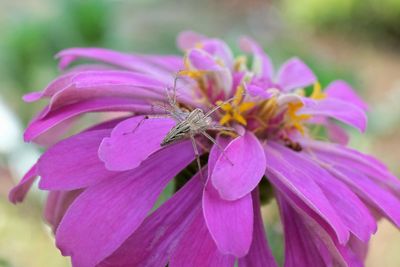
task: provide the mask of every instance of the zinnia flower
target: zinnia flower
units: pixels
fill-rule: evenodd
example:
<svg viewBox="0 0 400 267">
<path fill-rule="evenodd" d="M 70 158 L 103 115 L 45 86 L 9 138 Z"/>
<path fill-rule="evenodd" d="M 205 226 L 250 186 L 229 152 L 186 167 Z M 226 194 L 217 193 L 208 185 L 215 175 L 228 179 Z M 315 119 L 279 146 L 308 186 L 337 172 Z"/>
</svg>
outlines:
<svg viewBox="0 0 400 267">
<path fill-rule="evenodd" d="M 384 165 L 372 157 L 346 147 L 347 136 L 337 120 L 364 132 L 367 122 L 366 105 L 344 81 L 334 81 L 323 91 L 313 73 L 299 58 L 291 59 L 282 65 L 276 74 L 269 58 L 257 43 L 247 37 L 239 40 L 243 55 L 235 56 L 223 41 L 184 31 L 178 38 L 178 45 L 185 56 L 135 55 L 95 48 L 72 48 L 58 53 L 62 70 L 81 58 L 97 61 L 101 64 L 74 67 L 53 81 L 42 91 L 29 94 L 24 99 L 29 102 L 49 98 L 49 103 L 28 126 L 24 136 L 26 141 L 34 141 L 49 147 L 9 196 L 12 202 L 22 201 L 36 176 L 40 176 L 39 189 L 50 191 L 45 210 L 45 218 L 54 229 L 57 246 L 65 256 L 71 256 L 73 267 L 104 266 L 235 266 L 277 266 L 268 244 L 260 211 L 260 194 L 269 194 L 266 186 L 271 188 L 280 210 L 285 242 L 285 266 L 362 266 L 370 237 L 377 231 L 376 221 L 383 217 L 400 226 L 400 184 Z M 193 174 L 195 156 L 191 141 L 185 138 L 161 148 L 162 141 L 177 121 L 159 107 L 161 102 L 166 105 L 176 74 L 177 108 L 182 111 L 198 108 L 205 113 L 220 104 L 220 109 L 211 115 L 212 124 L 231 128 L 235 131 L 207 131 L 216 140 L 215 144 L 200 135 L 195 136 L 203 166 L 202 173 Z M 124 112 L 119 115 L 59 141 L 81 115 L 90 112 Z M 175 176 L 177 192 L 155 209 L 157 198 Z M 317 141 L 312 134 L 313 127 L 324 127 L 332 141 Z"/>
</svg>

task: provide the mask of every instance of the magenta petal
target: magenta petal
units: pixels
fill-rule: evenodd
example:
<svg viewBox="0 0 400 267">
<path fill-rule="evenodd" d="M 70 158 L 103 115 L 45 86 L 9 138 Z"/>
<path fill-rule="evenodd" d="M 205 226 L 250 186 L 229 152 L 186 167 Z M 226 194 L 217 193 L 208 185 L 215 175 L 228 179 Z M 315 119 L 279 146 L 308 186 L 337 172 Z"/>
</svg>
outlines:
<svg viewBox="0 0 400 267">
<path fill-rule="evenodd" d="M 207 37 L 196 32 L 190 31 L 184 31 L 180 33 L 179 34 L 177 38 L 177 47 L 183 51 L 194 48 L 196 45 L 197 44 L 206 39 L 207 39 Z"/>
<path fill-rule="evenodd" d="M 249 253 L 244 257 L 239 259 L 238 267 L 262 267 L 266 266 L 271 267 L 276 267 L 278 266 L 273 256 L 267 241 L 266 234 L 264 228 L 264 224 L 262 219 L 258 188 L 251 193 L 253 198 L 254 226 L 253 237 L 252 244 L 250 248 Z"/>
<path fill-rule="evenodd" d="M 363 133 L 366 129 L 367 125 L 367 117 L 364 111 L 357 106 L 339 99 L 331 98 L 326 99 L 313 101 L 309 99 L 306 101 L 306 105 L 297 112 L 299 114 L 306 114 L 318 116 L 322 116 L 331 117 L 356 128 Z"/>
<path fill-rule="evenodd" d="M 38 174 L 37 173 L 37 164 L 34 164 L 28 171 L 16 186 L 12 188 L 9 194 L 9 199 L 12 203 L 16 204 L 23 201 L 24 200 L 32 185 L 36 179 Z"/>
<path fill-rule="evenodd" d="M 378 212 L 391 221 L 398 227 L 400 227 L 400 200 L 397 198 L 390 192 L 380 187 L 379 184 L 375 183 L 365 175 L 353 169 L 347 167 L 337 166 L 327 168 L 332 174 L 346 183 L 362 198 L 364 202 L 368 203 L 370 206 L 375 208 Z"/>
<path fill-rule="evenodd" d="M 278 144 L 270 143 L 272 147 L 281 153 L 284 158 L 292 165 L 291 168 L 296 168 L 297 166 L 301 166 L 302 170 L 308 173 L 320 187 L 324 194 L 340 217 L 347 228 L 356 236 L 360 239 L 366 242 L 370 239 L 371 235 L 376 232 L 377 226 L 375 220 L 366 207 L 356 195 L 346 186 L 339 181 L 324 169 L 309 159 L 302 153 L 297 153 L 289 149 Z M 335 187 L 335 191 L 331 189 Z"/>
<path fill-rule="evenodd" d="M 149 267 L 154 266 L 166 266 L 170 256 L 175 249 L 176 251 L 176 245 L 192 222 L 198 215 L 201 209 L 201 199 L 203 184 L 200 180 L 197 174 L 181 189 L 153 213 L 147 217 L 137 230 L 110 256 L 97 266 L 100 267 L 114 267 L 137 266 Z"/>
<path fill-rule="evenodd" d="M 63 217 L 65 213 L 74 200 L 81 194 L 83 190 L 75 190 L 71 191 L 51 191 L 48 196 L 46 203 L 44 214 L 44 217 L 46 220 L 52 227 L 53 232 L 55 233 L 57 228 Z"/>
<path fill-rule="evenodd" d="M 84 101 L 77 103 L 71 104 L 48 114 L 45 118 L 39 119 L 35 119 L 30 123 L 25 131 L 24 136 L 24 141 L 30 141 L 34 140 L 54 127 L 67 120 L 78 116 L 79 115 L 90 112 L 113 111 L 121 111 L 144 112 L 151 113 L 152 109 L 150 105 L 146 104 L 137 104 L 131 101 L 133 99 L 116 98 L 109 97 Z"/>
<path fill-rule="evenodd" d="M 107 49 L 97 48 L 71 48 L 62 51 L 55 56 L 60 59 L 59 65 L 61 69 L 64 69 L 74 61 L 80 58 L 85 58 L 100 61 L 143 73 L 151 74 L 154 75 L 164 82 L 172 82 L 173 79 L 171 71 L 160 66 L 155 65 L 153 62 L 149 61 L 148 56 L 138 55 L 123 53 Z"/>
<path fill-rule="evenodd" d="M 256 73 L 261 75 L 261 77 L 270 80 L 272 80 L 273 73 L 274 71 L 272 63 L 268 55 L 264 52 L 262 48 L 257 42 L 252 39 L 248 37 L 242 37 L 239 42 L 240 48 L 245 52 L 249 53 L 253 53 L 254 59 L 253 65 L 253 69 Z"/>
<path fill-rule="evenodd" d="M 314 84 L 317 80 L 313 72 L 304 62 L 297 58 L 292 58 L 284 63 L 281 67 L 278 73 L 276 82 L 282 87 L 284 91 L 290 91 L 296 89 L 305 87 Z"/>
<path fill-rule="evenodd" d="M 293 168 L 293 164 L 286 159 L 286 155 L 275 149 L 269 145 L 265 146 L 265 152 L 267 163 L 267 168 L 266 175 L 268 179 L 273 185 L 286 194 L 291 193 L 306 205 L 304 208 L 309 208 L 321 217 L 332 229 L 340 242 L 343 244 L 347 242 L 349 237 L 349 231 L 340 218 L 320 188 L 315 182 L 311 174 L 300 168 Z"/>
<path fill-rule="evenodd" d="M 170 267 L 204 266 L 232 267 L 234 266 L 235 258 L 229 255 L 223 255 L 217 248 L 209 233 L 203 218 L 201 211 L 197 211 L 197 215 L 183 236 L 171 257 L 169 264 Z"/>
<path fill-rule="evenodd" d="M 190 142 L 183 142 L 168 147 L 153 155 L 138 168 L 133 171 L 121 173 L 114 178 L 88 188 L 75 200 L 68 210 L 60 224 L 56 234 L 57 245 L 64 255 L 70 255 L 74 266 L 94 266 L 113 253 L 141 224 L 152 207 L 163 189 L 167 184 L 179 171 L 187 166 L 195 157 Z"/>
<path fill-rule="evenodd" d="M 38 173 L 41 177 L 39 184 L 40 189 L 53 190 L 69 190 L 83 188 L 100 182 L 109 178 L 114 178 L 118 173 L 109 171 L 105 169 L 104 165 L 100 160 L 97 153 L 100 143 L 103 139 L 110 134 L 111 130 L 108 129 L 104 130 L 100 130 L 84 132 L 63 140 L 47 150 L 38 161 Z"/>
<path fill-rule="evenodd" d="M 252 200 L 250 194 L 249 194 L 242 198 L 232 201 L 222 199 L 208 178 L 203 194 L 203 212 L 206 223 L 210 233 L 222 253 L 228 254 L 232 254 L 238 257 L 245 255 L 248 251 L 252 240 L 253 217 L 252 213 Z M 211 150 L 209 157 L 209 163 L 208 168 L 209 178 L 212 173 L 215 166 L 215 163 L 220 156 L 221 152 L 218 147 L 214 145 Z M 223 149 L 229 144 L 229 139 L 220 137 L 216 140 Z M 237 218 L 234 220 L 230 219 L 232 218 Z"/>
<path fill-rule="evenodd" d="M 327 130 L 327 134 L 328 134 L 330 140 L 339 144 L 343 145 L 347 145 L 349 141 L 350 138 L 346 131 L 341 127 L 333 122 L 329 121 L 328 121 L 325 126 Z"/>
<path fill-rule="evenodd" d="M 221 66 L 217 64 L 216 60 L 209 54 L 202 50 L 198 49 L 192 49 L 187 55 L 191 65 L 196 69 L 198 70 L 211 71 L 217 71 L 222 69 L 222 67 Z"/>
<path fill-rule="evenodd" d="M 218 193 L 213 187 L 211 182 L 208 180 L 203 195 L 203 211 L 205 220 L 210 233 L 221 252 L 225 254 L 231 254 L 237 257 L 243 257 L 248 253 L 251 244 L 253 232 L 253 211 L 251 193 L 239 199 L 231 201 L 222 199 Z"/>
<path fill-rule="evenodd" d="M 121 171 L 133 169 L 140 165 L 142 161 L 148 158 L 148 156 L 162 148 L 160 144 L 169 131 L 176 123 L 173 119 L 167 118 L 155 118 L 147 119 L 143 116 L 138 116 L 126 120 L 117 125 L 113 130 L 110 137 L 104 138 L 100 146 L 98 154 L 100 159 L 104 162 L 107 169 L 114 171 Z"/>
<path fill-rule="evenodd" d="M 266 165 L 264 152 L 262 146 L 256 137 L 251 132 L 247 132 L 242 136 L 240 136 L 235 139 L 226 147 L 224 152 L 225 156 L 221 155 L 215 164 L 213 172 L 211 176 L 211 180 L 214 186 L 218 191 L 222 198 L 229 200 L 236 200 L 248 194 L 257 186 L 265 171 Z"/>
<path fill-rule="evenodd" d="M 277 196 L 284 228 L 285 238 L 285 267 L 331 266 L 362 266 L 361 262 L 356 258 L 352 254 L 351 250 L 344 246 L 336 243 L 336 241 L 331 239 L 323 227 L 300 210 L 293 207 L 290 204 L 282 195 L 278 193 Z"/>
<path fill-rule="evenodd" d="M 328 85 L 324 92 L 331 98 L 336 98 L 353 104 L 365 111 L 368 109 L 368 105 L 361 99 L 348 83 L 345 82 L 340 80 L 338 80 L 333 82 Z"/>
</svg>

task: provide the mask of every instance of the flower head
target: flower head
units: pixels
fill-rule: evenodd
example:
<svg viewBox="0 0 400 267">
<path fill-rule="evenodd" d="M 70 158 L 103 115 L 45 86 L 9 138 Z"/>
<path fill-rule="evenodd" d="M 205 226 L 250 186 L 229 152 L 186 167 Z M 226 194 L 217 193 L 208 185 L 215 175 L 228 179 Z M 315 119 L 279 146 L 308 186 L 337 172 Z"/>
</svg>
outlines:
<svg viewBox="0 0 400 267">
<path fill-rule="evenodd" d="M 266 238 L 260 211 L 260 184 L 263 180 L 271 188 L 279 206 L 285 237 L 285 266 L 356 266 L 362 263 L 365 256 L 358 248 L 365 248 L 376 227 L 375 213 L 387 218 L 396 225 L 400 226 L 400 183 L 379 161 L 345 146 L 346 134 L 335 122 L 339 121 L 364 131 L 366 127 L 366 105 L 344 81 L 333 81 L 323 92 L 315 75 L 300 59 L 294 58 L 284 63 L 275 75 L 269 56 L 250 38 L 241 39 L 240 44 L 243 54 L 235 57 L 224 41 L 185 31 L 178 38 L 178 44 L 185 56 L 134 55 L 96 48 L 72 48 L 59 53 L 60 65 L 63 69 L 78 58 L 92 59 L 105 64 L 72 68 L 47 86 L 44 90 L 24 96 L 27 102 L 49 97 L 49 104 L 29 125 L 25 133 L 25 140 L 55 145 L 50 146 L 10 195 L 12 202 L 22 201 L 35 176 L 40 176 L 39 188 L 50 191 L 45 216 L 54 229 L 57 245 L 64 255 L 71 256 L 74 266 L 204 266 L 234 266 L 236 260 L 240 266 L 276 266 Z M 217 143 L 195 136 L 204 164 L 201 175 L 189 173 L 195 154 L 190 140 L 182 139 L 167 145 L 160 146 L 172 128 L 185 117 L 183 111 L 199 109 L 206 113 L 220 104 L 220 109 L 210 115 L 210 124 L 236 129 L 232 132 L 212 131 L 208 133 Z M 90 112 L 116 112 L 124 115 L 101 123 L 60 141 L 60 137 L 80 115 Z M 184 178 L 184 185 L 156 210 L 152 210 L 161 192 L 174 177 Z M 168 103 L 168 95 L 176 73 L 179 77 L 176 84 L 177 102 L 172 116 L 164 113 L 169 108 L 157 108 L 156 103 Z M 316 141 L 309 128 L 315 125 L 325 126 L 333 142 Z M 308 96 L 304 88 L 313 86 L 313 92 Z"/>
</svg>

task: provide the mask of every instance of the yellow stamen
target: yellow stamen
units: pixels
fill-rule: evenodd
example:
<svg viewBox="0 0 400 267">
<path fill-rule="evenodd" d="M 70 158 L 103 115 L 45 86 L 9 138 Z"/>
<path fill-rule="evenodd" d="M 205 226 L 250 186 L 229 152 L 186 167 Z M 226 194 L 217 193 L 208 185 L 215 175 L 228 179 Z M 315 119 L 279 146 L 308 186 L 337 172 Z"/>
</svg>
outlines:
<svg viewBox="0 0 400 267">
<path fill-rule="evenodd" d="M 234 66 L 234 70 L 237 71 L 245 70 L 247 66 L 247 57 L 243 55 L 239 56 L 235 58 Z"/>
<path fill-rule="evenodd" d="M 311 94 L 310 98 L 317 100 L 321 100 L 326 98 L 326 94 L 322 92 L 320 83 L 318 82 L 317 81 L 314 85 L 312 94 Z"/>
<path fill-rule="evenodd" d="M 235 121 L 243 125 L 247 125 L 247 123 L 246 118 L 242 114 L 252 109 L 256 104 L 252 102 L 242 102 L 244 97 L 244 89 L 242 85 L 241 85 L 239 86 L 238 86 L 234 96 L 234 100 L 230 103 L 223 104 L 220 109 L 227 113 L 220 119 L 220 124 L 223 125 L 227 124 L 232 121 Z M 221 104 L 223 102 L 217 102 L 217 104 Z"/>
<path fill-rule="evenodd" d="M 312 117 L 310 116 L 312 115 L 304 114 L 299 114 L 301 115 L 296 114 L 298 110 L 302 108 L 304 105 L 304 104 L 300 102 L 295 102 L 297 103 L 289 103 L 287 113 L 289 117 L 291 125 L 297 129 L 301 134 L 304 134 L 305 131 L 303 125 L 302 126 L 303 121 L 307 120 Z"/>
</svg>

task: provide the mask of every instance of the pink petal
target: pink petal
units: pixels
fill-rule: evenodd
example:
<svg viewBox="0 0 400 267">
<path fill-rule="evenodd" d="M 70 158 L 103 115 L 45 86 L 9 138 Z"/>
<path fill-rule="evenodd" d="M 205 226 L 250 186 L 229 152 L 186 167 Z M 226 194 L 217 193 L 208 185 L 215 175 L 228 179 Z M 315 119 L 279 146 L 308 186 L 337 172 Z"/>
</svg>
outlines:
<svg viewBox="0 0 400 267">
<path fill-rule="evenodd" d="M 339 244 L 328 235 L 324 228 L 311 218 L 306 215 L 302 210 L 290 205 L 290 202 L 286 201 L 282 195 L 278 193 L 277 197 L 284 226 L 285 240 L 285 267 L 332 266 L 362 266 L 361 260 L 357 259 L 349 248 Z"/>
<path fill-rule="evenodd" d="M 252 200 L 250 194 L 237 200 L 231 201 L 222 199 L 212 184 L 209 178 L 204 189 L 203 196 L 203 212 L 205 221 L 211 235 L 220 251 L 225 254 L 231 254 L 240 257 L 247 254 L 251 244 L 253 227 Z M 215 166 L 217 159 L 221 156 L 221 152 L 215 144 L 211 150 L 209 157 L 208 173 L 211 175 Z M 220 137 L 217 140 L 220 147 L 225 148 L 229 143 L 229 139 Z"/>
<path fill-rule="evenodd" d="M 258 188 L 252 192 L 253 201 L 254 223 L 253 240 L 248 254 L 244 257 L 239 259 L 238 267 L 262 267 L 267 266 L 272 267 L 276 267 L 278 266 L 273 256 L 267 241 L 265 230 L 260 208 L 261 208 L 260 204 Z"/>
<path fill-rule="evenodd" d="M 311 215 L 314 211 L 322 219 L 321 223 L 327 224 L 326 227 L 331 227 L 341 244 L 347 243 L 349 236 L 349 232 L 347 228 L 343 223 L 339 216 L 314 180 L 311 174 L 300 168 L 293 168 L 293 164 L 286 159 L 286 155 L 269 145 L 265 146 L 265 152 L 267 163 L 267 168 L 266 175 L 269 181 L 278 189 L 289 197 L 296 201 L 297 205 L 302 205 L 302 208 L 306 210 L 311 209 L 307 212 Z"/>
<path fill-rule="evenodd" d="M 113 253 L 139 227 L 154 204 L 162 190 L 167 184 L 179 171 L 187 166 L 195 158 L 190 142 L 183 142 L 168 147 L 155 154 L 147 160 L 138 168 L 133 171 L 123 172 L 117 176 L 85 190 L 73 203 L 68 210 L 60 224 L 56 234 L 57 245 L 64 254 L 72 257 L 73 266 L 94 266 Z"/>
<path fill-rule="evenodd" d="M 12 188 L 9 194 L 9 199 L 12 203 L 16 204 L 23 201 L 24 200 L 32 185 L 35 181 L 37 177 L 37 164 L 34 164 L 28 171 L 16 186 Z"/>
<path fill-rule="evenodd" d="M 278 73 L 277 78 L 277 83 L 282 87 L 283 91 L 291 91 L 295 89 L 302 88 L 314 84 L 317 80 L 313 72 L 304 62 L 297 58 L 292 58 L 284 63 L 281 67 Z"/>
<path fill-rule="evenodd" d="M 246 132 L 244 136 L 240 136 L 232 141 L 226 148 L 224 152 L 225 156 L 221 155 L 215 164 L 215 167 L 211 177 L 211 181 L 223 199 L 230 200 L 235 200 L 243 197 L 248 194 L 257 186 L 265 171 L 266 165 L 263 148 L 256 137 L 251 132 Z"/>
<path fill-rule="evenodd" d="M 185 51 L 193 48 L 199 43 L 206 39 L 207 39 L 207 37 L 203 35 L 193 31 L 184 31 L 180 33 L 179 34 L 177 38 L 177 45 L 180 50 Z"/>
<path fill-rule="evenodd" d="M 336 98 L 353 104 L 365 111 L 368 110 L 368 106 L 357 94 L 348 83 L 345 82 L 340 80 L 338 80 L 333 82 L 328 85 L 324 92 L 331 98 Z"/>
<path fill-rule="evenodd" d="M 75 190 L 71 191 L 54 191 L 50 192 L 46 201 L 45 211 L 44 212 L 44 216 L 46 220 L 52 227 L 53 233 L 55 233 L 65 213 L 69 207 L 77 197 L 81 194 L 83 190 Z"/>
<path fill-rule="evenodd" d="M 108 97 L 99 99 L 87 100 L 66 106 L 60 109 L 53 111 L 45 116 L 43 119 L 36 118 L 30 123 L 25 131 L 24 136 L 24 141 L 30 141 L 34 140 L 54 127 L 67 120 L 78 116 L 79 115 L 90 112 L 113 111 L 121 111 L 142 112 L 151 113 L 152 109 L 150 105 L 146 104 L 137 104 L 130 99 Z"/>
<path fill-rule="evenodd" d="M 210 233 L 220 251 L 224 254 L 230 254 L 240 258 L 244 256 L 249 252 L 253 234 L 253 211 L 251 193 L 239 199 L 231 201 L 222 199 L 212 185 L 210 181 L 207 182 L 203 195 L 203 211 L 205 220 Z"/>
<path fill-rule="evenodd" d="M 327 129 L 327 133 L 329 137 L 330 140 L 339 144 L 343 145 L 347 145 L 349 141 L 350 137 L 349 136 L 343 128 L 336 124 L 330 121 L 328 121 L 325 126 Z"/>
<path fill-rule="evenodd" d="M 200 49 L 193 49 L 189 51 L 188 55 L 187 55 L 190 62 L 191 66 L 198 70 L 207 71 L 217 71 L 222 69 L 222 67 L 221 66 L 217 64 L 216 60 L 208 53 Z"/>
<path fill-rule="evenodd" d="M 368 203 L 372 207 L 373 207 L 383 216 L 387 218 L 391 221 L 398 227 L 400 227 L 400 203 L 399 199 L 394 196 L 391 192 L 382 188 L 376 183 L 365 175 L 353 169 L 347 167 L 337 166 L 327 168 L 333 175 L 347 184 L 352 188 L 354 192 L 362 198 L 364 202 Z"/>
<path fill-rule="evenodd" d="M 271 80 L 272 80 L 273 73 L 274 71 L 272 63 L 268 55 L 264 52 L 262 47 L 256 42 L 252 39 L 248 37 L 242 37 L 239 42 L 240 48 L 245 52 L 249 53 L 253 53 L 254 58 L 253 69 L 256 73 L 262 75 L 260 76 L 266 79 Z"/>
<path fill-rule="evenodd" d="M 161 66 L 158 66 L 148 60 L 147 56 L 123 53 L 107 49 L 97 48 L 71 48 L 62 51 L 55 56 L 60 59 L 59 65 L 61 69 L 64 69 L 74 61 L 80 58 L 85 58 L 95 60 L 125 68 L 143 73 L 154 75 L 164 82 L 173 82 L 173 76 L 170 69 L 165 69 Z"/>
<path fill-rule="evenodd" d="M 197 211 L 197 215 L 183 236 L 171 257 L 169 266 L 174 267 L 199 266 L 207 266 L 230 267 L 234 267 L 235 258 L 229 255 L 223 255 L 217 248 L 206 227 L 201 211 Z"/>
<path fill-rule="evenodd" d="M 69 190 L 83 188 L 100 182 L 104 180 L 110 180 L 115 177 L 118 173 L 107 170 L 104 165 L 100 160 L 97 153 L 100 144 L 103 139 L 110 134 L 111 130 L 107 129 L 81 133 L 66 139 L 53 146 L 44 153 L 38 162 L 38 173 L 41 177 L 39 187 L 46 190 Z"/>
<path fill-rule="evenodd" d="M 377 228 L 375 220 L 366 207 L 360 200 L 349 188 L 339 181 L 328 172 L 304 155 L 304 153 L 298 153 L 291 150 L 278 144 L 271 142 L 268 144 L 281 153 L 284 158 L 292 165 L 291 168 L 295 168 L 299 166 L 312 177 L 321 189 L 326 197 L 342 220 L 345 226 L 356 236 L 360 239 L 366 242 L 370 239 L 371 235 L 375 233 Z M 335 191 L 331 189 L 335 187 Z"/>
<path fill-rule="evenodd" d="M 143 116 L 138 116 L 126 120 L 117 125 L 113 130 L 110 137 L 104 138 L 100 146 L 98 154 L 100 159 L 104 162 L 107 169 L 114 171 L 123 171 L 133 169 L 140 165 L 148 156 L 162 148 L 160 144 L 169 131 L 176 123 L 173 119 L 167 118 L 155 118 L 147 119 Z"/>
<path fill-rule="evenodd" d="M 356 128 L 363 133 L 366 129 L 367 125 L 367 117 L 364 111 L 357 106 L 339 99 L 331 98 L 321 100 L 312 100 L 308 99 L 306 102 L 306 105 L 297 112 L 299 114 L 306 114 L 318 116 L 322 116 L 331 117 Z"/>
<path fill-rule="evenodd" d="M 178 242 L 184 233 L 198 215 L 201 209 L 201 193 L 204 186 L 200 180 L 199 175 L 196 175 L 181 189 L 176 193 L 166 202 L 154 212 L 148 216 L 136 231 L 109 257 L 96 267 L 104 267 L 147 266 L 166 266 L 170 256 L 176 248 Z"/>
</svg>

